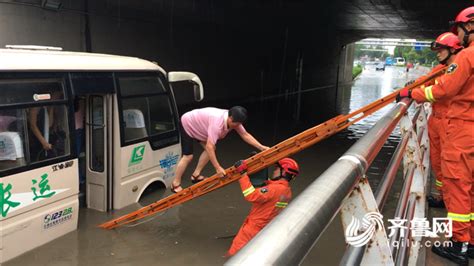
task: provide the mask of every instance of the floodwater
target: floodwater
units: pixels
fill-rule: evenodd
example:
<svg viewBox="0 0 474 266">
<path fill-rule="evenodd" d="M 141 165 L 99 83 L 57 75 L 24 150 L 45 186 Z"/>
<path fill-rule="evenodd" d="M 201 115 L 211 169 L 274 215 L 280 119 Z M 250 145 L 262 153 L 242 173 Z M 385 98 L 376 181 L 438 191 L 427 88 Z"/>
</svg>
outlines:
<svg viewBox="0 0 474 266">
<path fill-rule="evenodd" d="M 78 230 L 31 251 L 4 264 L 8 266 L 15 265 L 186 265 L 221 265 L 227 260 L 223 256 L 230 246 L 232 239 L 248 213 L 250 205 L 244 200 L 238 184 L 235 183 L 131 226 L 110 230 L 99 229 L 96 225 L 139 208 L 169 195 L 169 191 L 159 190 L 146 197 L 143 201 L 116 212 L 103 213 L 83 208 L 80 212 Z M 390 106 L 372 116 L 352 126 L 347 130 L 299 153 L 293 157 L 300 163 L 301 173 L 291 184 L 295 198 L 302 191 L 333 163 L 383 115 Z M 350 101 L 345 103 L 340 107 L 346 112 L 352 111 L 388 94 L 396 87 L 401 87 L 407 81 L 425 73 L 420 70 L 415 70 L 407 75 L 403 68 L 387 67 L 385 72 L 367 68 L 348 90 L 351 94 Z M 306 125 L 302 123 L 289 123 L 288 121 L 274 120 L 273 116 L 260 113 L 250 118 L 247 130 L 264 144 L 270 146 L 314 125 Z M 305 260 L 303 265 L 337 265 L 346 247 L 339 217 L 336 217 Z M 222 166 L 230 166 L 236 161 L 247 157 L 252 148 L 242 143 L 237 134 L 233 133 L 217 144 L 217 154 Z M 394 132 L 387 142 L 369 170 L 368 175 L 371 186 L 375 189 L 399 140 L 399 134 Z M 394 211 L 401 182 L 396 182 L 383 214 Z M 193 163 L 184 175 L 183 187 L 190 186 L 190 179 Z M 202 174 L 207 175 L 213 174 L 209 166 Z"/>
</svg>

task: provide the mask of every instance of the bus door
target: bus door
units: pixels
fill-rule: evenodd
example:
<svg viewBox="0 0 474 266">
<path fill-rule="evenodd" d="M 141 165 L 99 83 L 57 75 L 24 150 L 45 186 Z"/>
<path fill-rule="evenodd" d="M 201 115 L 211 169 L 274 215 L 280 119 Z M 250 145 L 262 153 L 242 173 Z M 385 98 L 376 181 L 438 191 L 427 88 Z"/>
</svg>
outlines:
<svg viewBox="0 0 474 266">
<path fill-rule="evenodd" d="M 112 204 L 112 189 L 111 191 L 112 182 L 111 178 L 112 174 L 111 166 L 112 142 L 112 102 L 113 97 L 109 94 L 103 95 L 87 95 L 86 130 L 86 196 L 88 208 L 103 211 L 111 210 Z"/>
</svg>

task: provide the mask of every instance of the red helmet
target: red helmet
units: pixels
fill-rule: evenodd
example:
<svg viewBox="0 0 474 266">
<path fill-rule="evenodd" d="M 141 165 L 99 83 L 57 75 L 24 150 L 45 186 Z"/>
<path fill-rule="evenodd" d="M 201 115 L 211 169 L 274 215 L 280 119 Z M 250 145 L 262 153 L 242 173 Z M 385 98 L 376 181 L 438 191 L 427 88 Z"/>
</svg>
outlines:
<svg viewBox="0 0 474 266">
<path fill-rule="evenodd" d="M 456 50 L 458 50 L 462 49 L 462 47 L 458 38 L 456 35 L 450 32 L 446 32 L 438 36 L 438 37 L 435 41 L 431 43 L 431 50 L 436 51 L 442 49 L 447 49 L 452 48 Z"/>
<path fill-rule="evenodd" d="M 286 176 L 291 178 L 291 179 L 295 177 L 295 176 L 299 174 L 299 167 L 296 161 L 290 158 L 284 158 L 280 160 L 279 160 L 277 164 L 281 170 L 282 175 L 283 177 Z"/>
<path fill-rule="evenodd" d="M 456 34 L 457 34 L 457 26 L 461 24 L 469 22 L 474 20 L 474 6 L 471 6 L 461 11 L 456 17 L 455 21 L 451 21 L 450 24 L 452 26 L 451 31 Z"/>
</svg>

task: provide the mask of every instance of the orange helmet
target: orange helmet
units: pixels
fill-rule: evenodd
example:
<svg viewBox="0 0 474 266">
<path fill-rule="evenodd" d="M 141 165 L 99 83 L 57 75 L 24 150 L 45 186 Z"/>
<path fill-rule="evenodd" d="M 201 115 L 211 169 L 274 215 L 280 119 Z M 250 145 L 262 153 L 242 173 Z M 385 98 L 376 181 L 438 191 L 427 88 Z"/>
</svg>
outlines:
<svg viewBox="0 0 474 266">
<path fill-rule="evenodd" d="M 291 180 L 299 174 L 299 167 L 296 161 L 290 158 L 283 158 L 277 162 L 278 167 L 281 169 L 281 177 L 285 178 L 289 181 Z"/>
<path fill-rule="evenodd" d="M 436 51 L 442 49 L 447 49 L 452 48 L 456 50 L 458 50 L 462 49 L 462 47 L 459 40 L 457 36 L 451 32 L 447 32 L 438 36 L 438 37 L 435 41 L 431 43 L 431 50 Z"/>
<path fill-rule="evenodd" d="M 470 6 L 472 7 L 468 7 L 461 11 L 457 16 L 455 20 L 457 22 L 461 22 L 465 23 L 469 21 L 473 21 L 474 19 L 474 6 Z"/>
<path fill-rule="evenodd" d="M 463 10 L 457 15 L 455 20 L 450 22 L 451 30 L 454 34 L 458 34 L 457 29 L 458 26 L 463 30 L 465 34 L 463 40 L 463 45 L 467 46 L 468 44 L 469 35 L 473 33 L 474 33 L 474 30 L 469 31 L 466 29 L 464 24 L 470 22 L 474 21 L 474 5 Z"/>
</svg>

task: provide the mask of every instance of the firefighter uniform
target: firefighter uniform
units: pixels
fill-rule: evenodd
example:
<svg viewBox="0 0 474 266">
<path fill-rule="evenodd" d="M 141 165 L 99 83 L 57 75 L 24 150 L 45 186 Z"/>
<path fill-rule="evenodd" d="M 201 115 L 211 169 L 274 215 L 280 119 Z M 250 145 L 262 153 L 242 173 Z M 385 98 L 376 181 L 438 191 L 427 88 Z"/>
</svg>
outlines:
<svg viewBox="0 0 474 266">
<path fill-rule="evenodd" d="M 432 102 L 432 112 L 430 117 L 428 121 L 428 132 L 430 143 L 430 157 L 431 165 L 436 177 L 436 182 L 435 180 L 436 187 L 441 193 L 442 191 L 443 181 L 441 167 L 441 152 L 445 139 L 445 135 L 446 113 L 447 115 L 449 101 L 445 99 L 437 102 Z M 433 68 L 430 74 L 439 70 L 445 66 L 440 64 Z M 427 86 L 434 84 L 427 84 L 420 87 L 423 89 Z"/>
<path fill-rule="evenodd" d="M 248 176 L 244 175 L 239 181 L 245 199 L 252 204 L 251 210 L 233 241 L 231 246 L 227 253 L 227 256 L 232 256 L 243 247 L 264 227 L 279 213 L 287 206 L 292 196 L 291 189 L 287 180 L 282 178 L 277 180 L 270 180 L 266 181 L 266 186 L 255 188 L 250 181 Z"/>
<path fill-rule="evenodd" d="M 448 213 L 448 218 L 453 219 L 453 238 L 459 242 L 469 242 L 474 245 L 474 225 L 472 228 L 470 221 L 474 219 L 474 187 L 472 186 L 474 175 L 474 74 L 474 42 L 465 49 L 459 52 L 453 63 L 449 66 L 446 74 L 438 79 L 439 83 L 422 89 L 418 88 L 412 91 L 411 97 L 418 102 L 435 102 L 448 99 L 450 101 L 447 114 L 446 141 L 441 153 L 441 170 L 444 178 L 443 183 L 444 198 Z"/>
</svg>

